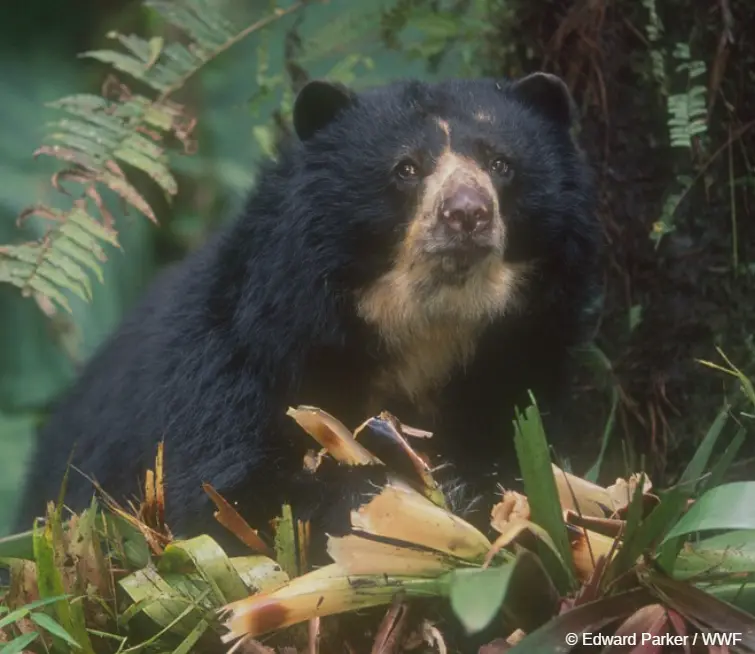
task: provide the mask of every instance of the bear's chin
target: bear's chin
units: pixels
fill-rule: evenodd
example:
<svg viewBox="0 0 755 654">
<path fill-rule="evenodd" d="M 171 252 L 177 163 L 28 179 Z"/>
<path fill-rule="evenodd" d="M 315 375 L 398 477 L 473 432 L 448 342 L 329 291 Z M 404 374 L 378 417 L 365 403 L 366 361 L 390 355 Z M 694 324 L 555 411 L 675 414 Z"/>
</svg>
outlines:
<svg viewBox="0 0 755 654">
<path fill-rule="evenodd" d="M 415 278 L 410 286 L 410 292 L 416 305 L 430 322 L 452 320 L 456 322 L 475 323 L 484 322 L 513 308 L 517 300 L 518 291 L 525 279 L 526 270 L 521 266 L 507 264 L 498 252 L 491 250 L 482 256 L 466 257 L 444 253 L 436 253 L 426 259 L 422 279 Z"/>
<path fill-rule="evenodd" d="M 434 273 L 437 283 L 451 285 L 465 284 L 476 276 L 485 276 L 490 259 L 494 256 L 491 250 L 457 250 L 437 254 L 434 269 Z"/>
<path fill-rule="evenodd" d="M 484 285 L 489 277 L 491 268 L 502 259 L 500 253 L 490 247 L 450 247 L 427 252 L 425 258 L 426 281 L 425 288 L 435 288 L 447 286 L 454 287 L 462 287 L 469 284 L 474 285 L 480 284 Z"/>
</svg>

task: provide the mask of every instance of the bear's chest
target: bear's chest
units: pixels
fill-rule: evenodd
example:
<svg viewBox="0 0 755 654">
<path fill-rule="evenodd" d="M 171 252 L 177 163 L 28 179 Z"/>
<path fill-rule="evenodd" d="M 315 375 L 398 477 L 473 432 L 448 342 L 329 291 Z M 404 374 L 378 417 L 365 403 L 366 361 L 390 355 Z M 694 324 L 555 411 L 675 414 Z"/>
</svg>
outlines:
<svg viewBox="0 0 755 654">
<path fill-rule="evenodd" d="M 446 323 L 442 325 L 426 326 L 418 333 L 406 332 L 391 339 L 385 339 L 383 353 L 375 374 L 371 381 L 370 410 L 383 410 L 391 398 L 410 403 L 422 414 L 431 415 L 435 412 L 437 394 L 454 373 L 460 370 L 471 361 L 474 356 L 481 327 L 466 324 L 456 325 Z"/>
<path fill-rule="evenodd" d="M 495 257 L 490 257 L 488 261 L 469 271 L 468 275 L 453 284 L 439 282 L 435 262 L 426 262 L 410 266 L 397 265 L 357 295 L 357 315 L 374 330 L 381 344 L 381 354 L 374 377 L 370 382 L 371 392 L 370 410 L 386 408 L 380 405 L 390 398 L 405 401 L 424 412 L 432 412 L 436 394 L 455 372 L 462 369 L 473 359 L 481 335 L 491 322 L 517 304 L 517 288 L 524 277 L 522 268 L 510 265 Z"/>
</svg>

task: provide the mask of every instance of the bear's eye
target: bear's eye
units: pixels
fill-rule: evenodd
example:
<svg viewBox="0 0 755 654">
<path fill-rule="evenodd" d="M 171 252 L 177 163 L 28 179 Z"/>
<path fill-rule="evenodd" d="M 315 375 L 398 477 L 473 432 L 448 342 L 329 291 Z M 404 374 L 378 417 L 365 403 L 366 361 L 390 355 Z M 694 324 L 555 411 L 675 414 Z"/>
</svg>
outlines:
<svg viewBox="0 0 755 654">
<path fill-rule="evenodd" d="M 490 162 L 489 167 L 491 172 L 507 181 L 511 179 L 513 175 L 513 169 L 509 162 L 504 157 L 496 157 Z"/>
<path fill-rule="evenodd" d="M 409 159 L 405 159 L 398 163 L 395 169 L 396 176 L 405 181 L 415 181 L 419 176 L 419 167 L 415 162 Z"/>
</svg>

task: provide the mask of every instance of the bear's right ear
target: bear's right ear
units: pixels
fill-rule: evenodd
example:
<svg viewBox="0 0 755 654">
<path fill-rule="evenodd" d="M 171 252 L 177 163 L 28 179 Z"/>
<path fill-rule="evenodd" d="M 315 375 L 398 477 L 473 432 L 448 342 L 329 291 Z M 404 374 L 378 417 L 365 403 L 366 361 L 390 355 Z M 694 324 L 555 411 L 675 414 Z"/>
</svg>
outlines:
<svg viewBox="0 0 755 654">
<path fill-rule="evenodd" d="M 300 91 L 296 98 L 293 109 L 293 124 L 297 135 L 302 141 L 306 141 L 336 118 L 337 115 L 345 109 L 353 105 L 356 99 L 355 94 L 343 85 L 320 80 L 314 80 L 307 83 Z"/>
</svg>

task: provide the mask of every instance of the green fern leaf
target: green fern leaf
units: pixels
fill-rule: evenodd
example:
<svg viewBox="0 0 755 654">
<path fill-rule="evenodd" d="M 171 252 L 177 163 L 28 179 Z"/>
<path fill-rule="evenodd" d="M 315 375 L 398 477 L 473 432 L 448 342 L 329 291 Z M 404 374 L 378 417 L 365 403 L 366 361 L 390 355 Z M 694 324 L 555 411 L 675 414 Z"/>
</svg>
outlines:
<svg viewBox="0 0 755 654">
<path fill-rule="evenodd" d="M 86 234 L 91 238 L 106 242 L 115 247 L 120 248 L 116 232 L 103 226 L 84 210 L 77 207 L 70 212 L 67 216 L 68 220 L 61 230 L 62 233 L 75 240 L 82 245 L 86 245 L 82 242 L 79 232 Z M 74 234 L 80 236 L 74 238 Z"/>
<path fill-rule="evenodd" d="M 39 275 L 29 276 L 29 283 L 28 288 L 32 291 L 48 298 L 54 301 L 70 313 L 72 311 L 68 300 L 60 290 L 58 286 L 49 282 Z"/>
<path fill-rule="evenodd" d="M 304 1 L 236 26 L 224 16 L 215 3 L 198 0 L 185 0 L 181 3 L 152 0 L 144 3 L 188 36 L 189 44 L 167 43 L 160 37 L 145 38 L 115 32 L 108 34 L 123 50 L 96 50 L 84 52 L 79 56 L 97 60 L 151 88 L 157 97 L 135 94 L 124 86 L 111 85 L 105 95 L 75 94 L 51 103 L 65 116 L 50 125 L 51 133 L 33 155 L 56 158 L 66 166 L 52 177 L 54 188 L 72 197 L 73 207 L 67 211 L 36 205 L 22 213 L 21 219 L 34 215 L 45 223 L 45 234 L 39 241 L 0 247 L 0 281 L 21 288 L 24 293 L 44 296 L 65 309 L 71 311 L 65 292 L 70 292 L 88 302 L 92 298 L 91 274 L 102 282 L 102 263 L 106 260 L 105 245 L 119 248 L 118 235 L 100 191 L 104 186 L 154 223 L 157 217 L 142 193 L 129 181 L 119 164 L 127 164 L 144 172 L 169 198 L 178 192 L 177 182 L 169 167 L 164 141 L 170 134 L 187 145 L 190 139 L 193 122 L 186 117 L 183 107 L 168 99 L 193 75 L 207 63 L 236 43 L 275 21 L 304 7 Z"/>
<path fill-rule="evenodd" d="M 155 54 L 152 45 L 152 41 L 148 41 L 140 37 L 133 35 L 125 35 L 115 32 L 110 32 L 107 37 L 117 40 L 137 59 L 148 68 L 155 59 Z"/>
<path fill-rule="evenodd" d="M 175 70 L 183 76 L 198 66 L 202 65 L 202 59 L 180 44 L 172 43 L 163 48 L 162 54 L 166 59 L 170 61 Z"/>
<path fill-rule="evenodd" d="M 177 183 L 166 165 L 149 157 L 139 150 L 124 145 L 114 152 L 115 157 L 145 172 L 165 190 L 169 194 L 174 195 L 177 191 Z"/>
<path fill-rule="evenodd" d="M 69 258 L 55 248 L 49 248 L 45 255 L 45 261 L 40 264 L 40 274 L 44 277 L 51 279 L 61 275 L 65 276 L 67 282 L 74 282 L 73 290 L 85 301 L 91 300 L 92 296 L 91 282 L 87 274 L 76 261 Z M 17 254 L 22 260 L 24 250 L 28 250 L 28 256 L 27 263 L 36 264 L 39 254 L 29 246 L 20 246 L 17 250 Z"/>
<path fill-rule="evenodd" d="M 145 5 L 155 10 L 171 23 L 182 30 L 203 48 L 211 51 L 216 49 L 235 36 L 235 31 L 232 25 L 221 15 L 216 11 L 212 11 L 206 3 L 189 0 L 181 4 L 156 0 L 145 2 Z"/>
<path fill-rule="evenodd" d="M 129 204 L 139 211 L 153 222 L 158 223 L 157 218 L 152 209 L 140 193 L 123 177 L 107 172 L 103 172 L 98 176 L 98 180 L 117 194 Z"/>
<path fill-rule="evenodd" d="M 71 239 L 61 239 L 56 244 L 56 249 L 73 261 L 88 269 L 97 279 L 100 283 L 104 282 L 101 266 L 99 262 L 104 262 L 105 258 L 104 252 L 100 246 L 96 244 L 92 250 L 87 249 L 82 247 Z"/>
<path fill-rule="evenodd" d="M 144 63 L 132 56 L 110 50 L 85 51 L 78 56 L 91 58 L 110 65 L 116 69 L 129 75 L 136 79 L 144 81 L 154 87 L 155 85 L 153 81 L 146 78 L 147 67 Z M 162 91 L 166 85 L 163 86 L 157 85 L 157 90 Z"/>
<path fill-rule="evenodd" d="M 68 289 L 84 301 L 87 302 L 91 300 L 91 293 L 87 293 L 87 289 L 81 283 L 79 274 L 70 275 L 68 271 L 53 265 L 49 260 L 45 260 L 36 267 L 34 279 L 37 280 L 41 279 L 59 287 Z"/>
</svg>

